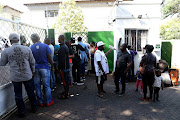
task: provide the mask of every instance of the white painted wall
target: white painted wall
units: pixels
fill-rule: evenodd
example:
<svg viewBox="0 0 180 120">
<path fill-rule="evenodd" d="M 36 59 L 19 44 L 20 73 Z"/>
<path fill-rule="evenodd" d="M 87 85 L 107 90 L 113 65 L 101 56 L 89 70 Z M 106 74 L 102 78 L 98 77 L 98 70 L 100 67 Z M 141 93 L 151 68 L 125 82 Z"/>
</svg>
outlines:
<svg viewBox="0 0 180 120">
<path fill-rule="evenodd" d="M 134 29 L 144 29 L 149 31 L 148 34 L 148 42 L 145 44 L 151 44 L 155 46 L 157 44 L 161 44 L 161 41 L 159 37 L 160 29 L 160 23 L 161 11 L 160 13 L 161 5 L 160 7 L 161 0 L 157 0 L 156 2 L 153 1 L 149 3 L 140 2 L 136 2 L 139 0 L 135 0 L 134 2 L 123 2 L 121 3 L 117 6 L 115 6 L 115 12 L 116 12 L 115 16 L 116 20 L 114 24 L 114 46 L 117 48 L 120 36 L 121 38 L 122 36 L 122 43 L 124 43 L 125 33 L 125 29 L 129 28 Z M 135 56 L 135 70 L 137 70 L 139 65 L 139 63 L 143 54 L 142 52 L 138 52 L 138 55 Z M 155 48 L 154 53 L 157 57 L 157 59 L 160 59 L 160 54 L 161 56 L 160 49 L 156 50 Z M 115 52 L 114 55 L 115 56 L 114 63 L 116 62 L 117 52 Z M 140 19 L 139 20 L 138 15 L 142 15 L 142 18 Z"/>
<path fill-rule="evenodd" d="M 83 12 L 84 17 L 85 21 L 84 21 L 86 26 L 87 26 L 89 31 L 109 31 L 113 30 L 113 26 L 108 24 L 108 20 L 109 22 L 113 13 L 113 7 L 108 5 L 106 2 L 102 3 L 103 2 L 99 3 L 97 2 L 95 3 L 77 3 L 77 6 L 80 6 Z M 28 7 L 29 11 L 26 11 L 22 17 L 22 22 L 23 22 L 37 26 L 44 28 L 47 28 L 47 20 L 45 17 L 45 10 L 59 10 L 59 4 L 45 4 L 41 5 L 29 5 Z M 48 21 L 49 28 L 52 28 L 55 22 L 56 18 L 57 17 L 50 17 L 49 16 Z"/>
</svg>

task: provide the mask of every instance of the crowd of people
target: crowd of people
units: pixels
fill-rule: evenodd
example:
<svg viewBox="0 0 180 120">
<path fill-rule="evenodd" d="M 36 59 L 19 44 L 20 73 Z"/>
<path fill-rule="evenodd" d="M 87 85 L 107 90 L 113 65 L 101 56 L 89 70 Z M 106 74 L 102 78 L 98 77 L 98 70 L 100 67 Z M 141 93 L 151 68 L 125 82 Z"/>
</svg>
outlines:
<svg viewBox="0 0 180 120">
<path fill-rule="evenodd" d="M 85 80 L 86 80 L 85 75 L 86 65 L 88 62 L 91 67 L 91 73 L 96 74 L 96 80 L 98 92 L 98 96 L 101 98 L 105 98 L 104 95 L 106 92 L 103 87 L 104 82 L 107 80 L 107 75 L 109 72 L 108 60 L 106 56 L 111 53 L 112 49 L 111 49 L 106 53 L 104 53 L 105 45 L 102 41 L 96 42 L 91 42 L 89 46 L 82 42 L 82 38 L 80 37 L 77 38 L 78 43 L 77 44 L 75 37 L 65 41 L 65 36 L 61 35 L 57 38 L 60 45 L 56 45 L 54 40 L 47 38 L 44 41 L 44 43 L 41 42 L 39 35 L 35 33 L 31 35 L 31 39 L 34 45 L 28 47 L 24 45 L 20 45 L 20 39 L 18 35 L 14 33 L 9 35 L 9 39 L 12 45 L 12 46 L 3 50 L 1 56 L 0 65 L 3 66 L 9 64 L 10 68 L 10 79 L 14 86 L 15 99 L 18 109 L 18 113 L 19 117 L 23 117 L 25 113 L 25 106 L 23 101 L 22 92 L 22 84 L 24 84 L 26 91 L 30 101 L 33 113 L 37 112 L 37 107 L 50 106 L 55 103 L 52 99 L 51 93 L 56 89 L 56 82 L 58 81 L 62 83 L 64 87 L 64 91 L 60 92 L 58 96 L 59 99 L 68 99 L 70 95 L 69 88 L 75 85 L 83 85 Z M 154 88 L 154 102 L 155 100 L 159 101 L 158 97 L 160 88 L 161 87 L 163 88 L 162 84 L 161 71 L 157 69 L 156 61 L 156 57 L 152 53 L 154 47 L 151 45 L 146 45 L 145 48 L 146 52 L 142 58 L 139 69 L 137 70 L 137 74 L 136 91 L 138 91 L 139 83 L 140 83 L 142 91 L 144 95 L 140 100 L 147 101 L 147 100 L 152 101 L 153 90 Z M 115 94 L 119 94 L 121 96 L 125 95 L 126 89 L 126 85 L 127 77 L 131 81 L 135 81 L 134 68 L 134 56 L 138 53 L 130 48 L 132 47 L 126 45 L 128 44 L 121 44 L 119 48 L 117 56 L 116 66 L 114 74 Z M 147 91 L 147 85 L 149 87 L 150 95 L 148 99 L 146 95 Z M 122 85 L 121 93 L 119 85 L 120 81 Z"/>
</svg>

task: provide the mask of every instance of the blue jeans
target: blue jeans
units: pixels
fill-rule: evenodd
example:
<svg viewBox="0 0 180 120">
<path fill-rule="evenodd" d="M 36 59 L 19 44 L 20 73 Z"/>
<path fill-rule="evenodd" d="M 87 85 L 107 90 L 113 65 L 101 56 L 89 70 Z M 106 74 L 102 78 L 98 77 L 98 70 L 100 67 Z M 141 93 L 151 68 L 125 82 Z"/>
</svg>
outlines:
<svg viewBox="0 0 180 120">
<path fill-rule="evenodd" d="M 33 79 L 32 79 L 28 81 L 16 82 L 12 82 L 14 87 L 15 98 L 16 104 L 18 108 L 18 113 L 23 114 L 24 114 L 25 110 L 25 106 L 22 95 L 22 83 L 24 84 L 28 97 L 30 101 L 32 109 L 34 106 L 34 108 L 37 107 L 37 103 L 33 87 Z"/>
<path fill-rule="evenodd" d="M 35 71 L 35 75 L 34 82 L 36 93 L 38 99 L 38 103 L 43 104 L 43 100 L 41 86 L 41 81 L 42 79 L 43 88 L 45 99 L 45 103 L 48 104 L 51 102 L 51 95 L 50 80 L 50 70 L 46 69 L 36 69 Z"/>
<path fill-rule="evenodd" d="M 50 80 L 51 88 L 54 88 L 56 85 L 56 80 L 55 75 L 53 71 L 50 71 Z"/>
<path fill-rule="evenodd" d="M 73 82 L 73 81 L 72 68 L 73 64 L 71 62 L 69 65 L 70 73 L 69 71 L 70 80 L 70 84 L 74 83 Z"/>
</svg>

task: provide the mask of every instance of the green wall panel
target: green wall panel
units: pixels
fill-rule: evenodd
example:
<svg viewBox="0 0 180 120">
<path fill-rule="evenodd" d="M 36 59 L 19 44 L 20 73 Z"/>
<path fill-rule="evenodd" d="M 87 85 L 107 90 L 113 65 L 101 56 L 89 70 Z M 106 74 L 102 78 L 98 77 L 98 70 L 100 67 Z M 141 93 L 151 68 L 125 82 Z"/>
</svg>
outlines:
<svg viewBox="0 0 180 120">
<path fill-rule="evenodd" d="M 70 40 L 71 38 L 71 33 L 67 33 L 63 34 L 65 35 L 65 40 Z"/>
<path fill-rule="evenodd" d="M 55 39 L 54 29 L 48 29 L 48 38 Z"/>
<path fill-rule="evenodd" d="M 88 32 L 88 42 L 90 43 L 92 41 L 96 43 L 96 42 L 103 41 L 105 44 L 105 51 L 103 52 L 107 52 L 109 49 L 109 45 L 115 46 L 114 45 L 114 33 L 111 31 L 100 31 L 96 32 Z M 114 51 L 112 51 L 109 55 L 108 53 L 107 59 L 108 57 L 108 62 L 110 71 L 113 71 L 114 63 Z"/>
<path fill-rule="evenodd" d="M 161 59 L 166 60 L 169 66 L 169 68 L 171 68 L 171 64 L 172 50 L 172 43 L 170 42 L 162 42 L 161 51 Z"/>
</svg>

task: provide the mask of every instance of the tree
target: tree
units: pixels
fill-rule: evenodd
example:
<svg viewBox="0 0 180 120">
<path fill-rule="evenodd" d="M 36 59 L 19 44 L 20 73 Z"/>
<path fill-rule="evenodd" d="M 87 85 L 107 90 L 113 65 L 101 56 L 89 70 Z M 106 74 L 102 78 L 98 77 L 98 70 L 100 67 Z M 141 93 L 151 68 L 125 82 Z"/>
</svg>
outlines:
<svg viewBox="0 0 180 120">
<path fill-rule="evenodd" d="M 180 17 L 179 19 L 180 13 L 180 0 L 170 0 L 170 2 L 169 0 L 165 6 L 164 6 L 162 10 L 163 14 L 163 18 L 165 19 L 169 18 L 167 19 L 171 19 L 167 21 L 169 22 L 164 23 L 166 24 L 161 25 L 160 37 L 165 40 L 178 39 L 180 39 Z"/>
<path fill-rule="evenodd" d="M 180 39 L 180 19 L 173 19 L 169 21 L 165 24 L 161 25 L 161 30 L 160 34 L 161 38 L 165 40 L 176 39 Z"/>
<path fill-rule="evenodd" d="M 0 13 L 2 13 L 3 9 L 4 6 L 0 4 Z"/>
<path fill-rule="evenodd" d="M 54 26 L 54 27 L 60 31 L 65 32 L 77 33 L 78 32 L 85 32 L 87 31 L 87 27 L 84 24 L 84 16 L 83 16 L 81 8 L 76 6 L 76 4 L 75 0 L 65 0 L 61 3 L 60 3 L 59 7 L 60 7 L 56 22 Z"/>
<path fill-rule="evenodd" d="M 176 14 L 179 14 L 180 16 L 180 0 L 169 0 L 165 6 L 164 6 L 162 10 L 163 12 L 163 17 L 166 18 L 170 16 L 172 16 Z"/>
</svg>

